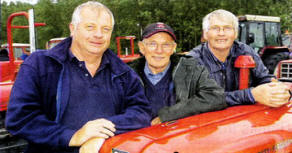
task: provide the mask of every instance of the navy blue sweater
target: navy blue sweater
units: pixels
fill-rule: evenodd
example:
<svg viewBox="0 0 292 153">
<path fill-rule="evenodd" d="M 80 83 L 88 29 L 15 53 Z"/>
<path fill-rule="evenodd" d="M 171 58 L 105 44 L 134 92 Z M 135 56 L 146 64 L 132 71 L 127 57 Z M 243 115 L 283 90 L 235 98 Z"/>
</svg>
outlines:
<svg viewBox="0 0 292 153">
<path fill-rule="evenodd" d="M 157 84 L 153 85 L 150 81 L 145 75 L 145 73 L 143 73 L 142 78 L 143 76 L 145 91 L 146 97 L 148 97 L 152 111 L 152 119 L 158 116 L 158 111 L 162 108 L 166 106 L 170 106 L 175 104 L 176 103 L 175 96 L 174 87 L 171 74 L 171 69 L 168 69 L 167 73 L 163 77 Z"/>
</svg>

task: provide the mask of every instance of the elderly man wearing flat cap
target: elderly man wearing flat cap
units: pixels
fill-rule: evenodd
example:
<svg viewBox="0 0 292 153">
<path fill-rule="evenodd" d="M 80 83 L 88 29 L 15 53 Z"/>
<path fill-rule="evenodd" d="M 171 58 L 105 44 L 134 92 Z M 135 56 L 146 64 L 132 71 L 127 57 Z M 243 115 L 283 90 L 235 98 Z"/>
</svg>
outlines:
<svg viewBox="0 0 292 153">
<path fill-rule="evenodd" d="M 152 125 L 159 124 L 159 123 L 173 120 L 201 113 L 223 109 L 227 106 L 224 95 L 223 96 L 224 90 L 218 86 L 215 80 L 209 78 L 209 72 L 202 66 L 198 65 L 196 60 L 190 56 L 174 54 L 177 45 L 176 42 L 176 37 L 172 28 L 164 23 L 158 22 L 149 25 L 143 30 L 142 39 L 138 44 L 140 51 L 144 56 L 130 63 L 130 65 L 140 76 L 144 84 L 146 95 L 151 104 L 152 112 Z"/>
</svg>

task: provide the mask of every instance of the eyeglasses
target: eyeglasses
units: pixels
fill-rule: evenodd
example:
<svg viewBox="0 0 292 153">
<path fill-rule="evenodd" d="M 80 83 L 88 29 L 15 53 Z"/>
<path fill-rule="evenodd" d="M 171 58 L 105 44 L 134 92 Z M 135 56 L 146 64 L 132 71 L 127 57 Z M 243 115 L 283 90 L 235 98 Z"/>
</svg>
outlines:
<svg viewBox="0 0 292 153">
<path fill-rule="evenodd" d="M 155 51 L 158 47 L 158 45 L 160 45 L 164 52 L 165 51 L 172 51 L 175 44 L 174 42 L 169 42 L 161 44 L 159 44 L 158 43 L 154 41 L 148 42 L 142 41 L 147 47 L 150 51 Z"/>
<path fill-rule="evenodd" d="M 209 29 L 210 31 L 219 33 L 222 28 L 223 32 L 230 32 L 234 30 L 235 29 L 231 26 L 222 26 L 224 27 L 216 26 L 211 26 Z"/>
</svg>

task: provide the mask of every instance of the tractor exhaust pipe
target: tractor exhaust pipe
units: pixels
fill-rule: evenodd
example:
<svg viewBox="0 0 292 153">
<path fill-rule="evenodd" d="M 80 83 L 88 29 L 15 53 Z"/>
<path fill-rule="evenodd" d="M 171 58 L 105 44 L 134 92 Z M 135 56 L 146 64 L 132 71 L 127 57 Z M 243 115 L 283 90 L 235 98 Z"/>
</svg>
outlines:
<svg viewBox="0 0 292 153">
<path fill-rule="evenodd" d="M 248 55 L 243 55 L 239 56 L 235 61 L 234 67 L 235 65 L 235 67 L 240 69 L 239 84 L 239 90 L 242 90 L 248 88 L 249 84 L 249 78 L 250 70 L 248 69 L 252 68 L 255 68 L 256 64 L 254 61 L 252 56 Z"/>
</svg>

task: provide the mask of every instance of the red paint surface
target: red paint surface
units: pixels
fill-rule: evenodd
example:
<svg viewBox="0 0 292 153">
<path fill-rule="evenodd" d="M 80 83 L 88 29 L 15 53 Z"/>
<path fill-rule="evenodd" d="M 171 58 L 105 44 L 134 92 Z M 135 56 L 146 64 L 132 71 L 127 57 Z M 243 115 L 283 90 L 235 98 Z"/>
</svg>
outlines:
<svg viewBox="0 0 292 153">
<path fill-rule="evenodd" d="M 101 153 L 110 153 L 112 148 L 114 148 L 132 153 L 171 153 L 175 152 L 184 153 L 247 153 L 262 152 L 266 150 L 270 150 L 270 152 L 281 152 L 285 153 L 292 152 L 292 109 L 289 105 L 278 108 L 271 108 L 258 104 L 255 105 L 237 106 L 231 107 L 221 111 L 212 112 L 196 115 L 175 121 L 161 124 L 115 136 L 107 140 L 101 149 Z"/>
</svg>

